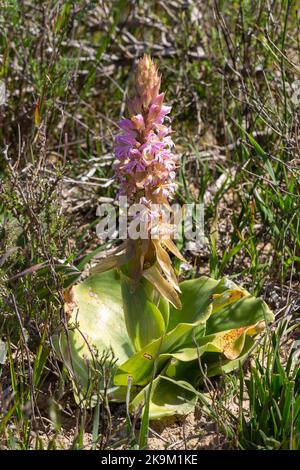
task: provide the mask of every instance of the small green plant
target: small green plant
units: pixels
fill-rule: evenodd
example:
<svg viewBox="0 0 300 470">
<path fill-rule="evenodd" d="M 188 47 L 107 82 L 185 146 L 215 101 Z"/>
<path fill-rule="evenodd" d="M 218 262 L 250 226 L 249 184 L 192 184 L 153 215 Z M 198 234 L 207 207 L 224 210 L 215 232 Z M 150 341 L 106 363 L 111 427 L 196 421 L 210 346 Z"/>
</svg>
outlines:
<svg viewBox="0 0 300 470">
<path fill-rule="evenodd" d="M 238 430 L 239 446 L 243 449 L 267 449 L 300 450 L 300 379 L 299 356 L 299 341 L 293 342 L 285 359 L 282 353 L 282 339 L 286 338 L 286 322 L 282 322 L 277 331 L 272 334 L 270 338 L 266 338 L 259 354 L 255 361 L 255 365 L 250 369 L 250 377 L 245 377 L 242 367 L 240 370 L 240 422 Z M 247 394 L 249 399 L 249 411 L 243 410 L 243 400 Z"/>
</svg>

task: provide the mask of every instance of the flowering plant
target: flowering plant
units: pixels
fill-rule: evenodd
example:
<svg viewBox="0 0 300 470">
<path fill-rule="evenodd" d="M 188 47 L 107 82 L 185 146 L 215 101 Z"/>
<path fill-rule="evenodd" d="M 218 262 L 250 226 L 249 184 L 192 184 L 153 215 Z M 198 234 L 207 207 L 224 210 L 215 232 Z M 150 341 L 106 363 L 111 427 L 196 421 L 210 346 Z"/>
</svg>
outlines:
<svg viewBox="0 0 300 470">
<path fill-rule="evenodd" d="M 132 410 L 143 408 L 146 399 L 150 418 L 156 418 L 177 413 L 185 414 L 194 408 L 198 396 L 197 387 L 203 379 L 203 368 L 199 367 L 199 358 L 206 363 L 206 374 L 210 376 L 233 370 L 246 358 L 255 345 L 254 338 L 274 316 L 263 300 L 253 297 L 247 291 L 225 278 L 218 280 L 202 277 L 178 283 L 168 252 L 184 260 L 172 238 L 172 227 L 155 208 L 159 203 L 171 211 L 169 203 L 176 188 L 175 180 L 176 158 L 172 152 L 173 144 L 170 123 L 166 124 L 171 107 L 164 105 L 164 94 L 159 92 L 160 80 L 156 66 L 150 58 L 146 56 L 139 61 L 135 83 L 135 96 L 128 101 L 130 118 L 121 120 L 115 143 L 116 160 L 115 164 L 116 180 L 119 185 L 118 197 L 126 195 L 131 203 L 138 203 L 143 207 L 146 218 L 147 237 L 139 239 L 129 238 L 100 261 L 88 279 L 72 287 L 66 294 L 66 309 L 69 314 L 70 329 L 67 336 L 65 331 L 58 332 L 53 338 L 54 347 L 72 377 L 78 400 L 86 400 L 99 391 L 92 379 L 91 371 L 101 370 L 96 355 L 107 349 L 113 350 L 116 361 L 109 391 L 111 399 L 124 400 L 130 396 Z M 156 232 L 153 237 L 152 225 L 155 219 Z"/>
</svg>

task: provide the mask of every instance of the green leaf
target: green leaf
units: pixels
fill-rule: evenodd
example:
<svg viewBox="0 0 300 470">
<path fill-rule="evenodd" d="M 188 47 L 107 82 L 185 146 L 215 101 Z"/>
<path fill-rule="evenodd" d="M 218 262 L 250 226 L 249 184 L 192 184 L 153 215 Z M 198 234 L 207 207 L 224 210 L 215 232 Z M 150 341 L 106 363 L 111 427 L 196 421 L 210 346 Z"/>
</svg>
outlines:
<svg viewBox="0 0 300 470">
<path fill-rule="evenodd" d="M 163 335 L 165 331 L 165 323 L 163 315 L 154 303 L 149 300 L 144 285 L 146 281 L 144 280 L 135 288 L 133 281 L 125 275 L 121 275 L 121 283 L 125 322 L 129 336 L 136 351 L 139 351 L 149 343 Z"/>
<path fill-rule="evenodd" d="M 94 368 L 96 355 L 101 355 L 104 351 L 111 350 L 116 358 L 116 363 L 121 364 L 134 354 L 134 350 L 127 332 L 124 317 L 120 281 L 117 271 L 108 272 L 94 275 L 81 283 L 72 287 L 68 292 L 67 297 L 66 307 L 70 316 L 70 328 L 67 333 L 63 331 L 56 333 L 52 338 L 53 347 L 68 369 L 73 380 L 78 381 L 80 386 L 86 390 L 90 388 L 91 374 L 91 368 Z"/>
<path fill-rule="evenodd" d="M 197 402 L 197 392 L 187 381 L 177 381 L 163 376 L 159 376 L 152 382 L 152 391 L 150 400 L 149 417 L 151 419 L 159 419 L 167 416 L 180 415 L 185 415 L 193 411 Z M 136 412 L 145 405 L 145 401 L 149 385 L 148 385 L 134 399 L 131 404 L 131 409 Z"/>
<path fill-rule="evenodd" d="M 169 325 L 170 309 L 170 305 L 169 303 L 164 297 L 160 296 L 159 304 L 158 307 L 164 319 L 164 321 L 167 329 L 168 323 Z"/>
<path fill-rule="evenodd" d="M 249 296 L 250 294 L 225 277 L 220 280 L 215 280 L 205 276 L 180 283 L 181 294 L 180 298 L 182 303 L 182 309 L 178 310 L 170 305 L 170 317 L 168 329 L 170 331 L 177 325 L 182 322 L 187 323 L 191 323 L 196 322 L 207 309 L 210 304 L 212 304 L 213 310 L 213 318 L 216 318 L 215 313 L 227 305 L 234 303 L 234 305 L 239 298 Z M 230 325 L 224 329 L 233 329 Z M 243 322 L 243 326 L 247 326 Z M 222 298 L 221 294 L 225 295 Z M 215 332 L 215 329 L 210 332 Z"/>
<path fill-rule="evenodd" d="M 220 281 L 213 280 L 205 276 L 196 279 L 190 280 L 180 283 L 182 308 L 181 310 L 177 310 L 172 306 L 170 306 L 170 318 L 168 328 L 168 332 L 175 328 L 174 327 L 180 323 L 195 323 L 203 313 L 207 311 L 208 306 L 212 302 L 211 295 L 215 292 Z"/>
<path fill-rule="evenodd" d="M 77 304 L 72 313 L 71 321 L 78 326 L 75 331 L 79 330 L 85 337 L 89 345 L 95 346 L 101 355 L 103 350 L 112 349 L 117 361 L 121 363 L 133 354 L 133 348 L 127 333 L 124 319 L 123 306 L 123 302 L 121 294 L 120 279 L 116 271 L 111 271 L 94 275 L 72 288 L 74 299 Z M 82 343 L 82 338 L 78 341 Z"/>
<path fill-rule="evenodd" d="M 239 363 L 243 363 L 253 348 L 255 343 L 251 337 L 245 335 L 245 338 L 243 350 L 237 358 L 233 360 L 228 359 L 224 356 L 220 355 L 218 347 L 211 342 L 204 345 L 198 349 L 199 357 L 201 357 L 201 362 L 203 369 L 208 377 L 229 373 L 233 370 L 239 367 Z M 196 386 L 203 380 L 203 373 L 200 367 L 196 348 L 183 350 L 173 355 L 173 357 L 178 359 L 170 361 L 164 372 L 165 375 L 175 380 L 186 380 L 188 371 L 188 380 L 192 385 Z M 187 365 L 186 361 L 190 361 Z"/>
<path fill-rule="evenodd" d="M 243 133 L 245 135 L 246 135 L 253 147 L 257 155 L 261 157 L 264 163 L 265 167 L 271 178 L 274 183 L 277 184 L 277 181 L 273 167 L 270 161 L 268 156 L 261 146 L 260 145 L 254 138 L 251 134 L 250 134 L 244 129 L 236 122 L 235 121 L 236 124 Z"/>
<path fill-rule="evenodd" d="M 263 300 L 250 296 L 242 298 L 234 303 L 225 307 L 216 313 L 211 315 L 207 322 L 206 329 L 206 334 L 212 334 L 217 332 L 239 328 L 254 325 L 260 321 L 264 321 L 267 323 L 274 320 L 274 315 Z"/>
<path fill-rule="evenodd" d="M 149 344 L 120 366 L 117 370 L 115 376 L 115 385 L 125 386 L 127 384 L 128 376 L 131 376 L 134 384 L 137 385 L 145 385 L 151 380 L 151 376 L 153 369 L 155 360 L 159 357 L 157 368 L 158 373 L 165 364 L 173 355 L 177 351 L 183 348 L 184 345 L 189 337 L 188 334 L 191 333 L 194 328 L 204 323 L 211 312 L 209 308 L 196 323 L 182 323 L 178 325 L 170 332 L 166 334 L 161 338 Z"/>
<path fill-rule="evenodd" d="M 78 403 L 92 396 L 99 355 L 104 351 L 110 349 L 115 353 L 117 364 L 109 392 L 110 399 L 125 401 L 128 382 L 132 384 L 130 397 L 133 409 L 144 404 L 144 428 L 140 441 L 144 446 L 147 439 L 147 420 L 177 413 L 185 413 L 192 409 L 196 401 L 195 391 L 192 386 L 197 384 L 203 379 L 203 369 L 210 376 L 230 372 L 242 363 L 256 344 L 251 336 L 261 332 L 261 325 L 275 318 L 263 300 L 252 297 L 249 293 L 226 278 L 217 281 L 206 277 L 183 282 L 180 286 L 182 307 L 180 311 L 171 306 L 169 311 L 168 302 L 144 279 L 136 286 L 124 273 L 120 277 L 116 271 L 94 275 L 67 291 L 66 308 L 71 317 L 68 334 L 61 332 L 53 337 L 54 346 L 70 373 Z M 205 367 L 200 367 L 199 358 Z M 78 387 L 77 380 L 82 388 Z"/>
</svg>

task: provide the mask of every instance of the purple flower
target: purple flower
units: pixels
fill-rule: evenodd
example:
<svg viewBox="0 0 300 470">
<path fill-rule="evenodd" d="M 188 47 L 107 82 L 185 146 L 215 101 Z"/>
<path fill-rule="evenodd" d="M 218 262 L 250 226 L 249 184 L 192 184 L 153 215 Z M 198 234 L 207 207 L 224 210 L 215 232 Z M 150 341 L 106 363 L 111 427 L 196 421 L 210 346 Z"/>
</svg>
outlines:
<svg viewBox="0 0 300 470">
<path fill-rule="evenodd" d="M 176 158 L 172 151 L 174 144 L 172 140 L 172 130 L 168 116 L 171 111 L 171 107 L 164 104 L 164 93 L 159 93 L 161 81 L 156 67 L 150 57 L 144 56 L 138 63 L 137 72 L 135 80 L 135 96 L 128 101 L 128 106 L 130 118 L 122 119 L 119 123 L 120 132 L 115 139 L 115 162 L 114 167 L 119 189 L 117 197 L 126 195 L 129 203 L 140 203 L 145 209 L 142 216 L 148 225 L 148 240 L 137 240 L 129 238 L 122 245 L 122 257 L 119 248 L 108 256 L 109 262 L 105 266 L 120 268 L 123 264 L 127 264 L 126 275 L 132 279 L 133 287 L 137 285 L 142 276 L 155 286 L 158 292 L 177 308 L 181 308 L 180 300 L 177 293 L 180 289 L 167 250 L 171 252 L 180 259 L 184 260 L 173 241 L 174 227 L 164 215 L 164 210 L 172 212 L 169 202 L 177 188 L 175 181 L 176 173 Z"/>
<path fill-rule="evenodd" d="M 168 116 L 171 111 L 171 107 L 164 104 L 165 93 L 159 93 L 160 81 L 156 67 L 150 58 L 146 56 L 139 61 L 135 86 L 136 94 L 128 103 L 130 118 L 122 119 L 119 123 L 120 132 L 115 139 L 115 152 L 116 160 L 115 165 L 116 179 L 120 186 L 119 195 L 127 195 L 129 202 L 145 204 L 151 217 L 151 204 L 167 204 L 174 194 L 177 186 L 174 182 L 176 174 L 176 158 L 172 152 L 174 145 L 171 135 L 172 131 Z"/>
</svg>

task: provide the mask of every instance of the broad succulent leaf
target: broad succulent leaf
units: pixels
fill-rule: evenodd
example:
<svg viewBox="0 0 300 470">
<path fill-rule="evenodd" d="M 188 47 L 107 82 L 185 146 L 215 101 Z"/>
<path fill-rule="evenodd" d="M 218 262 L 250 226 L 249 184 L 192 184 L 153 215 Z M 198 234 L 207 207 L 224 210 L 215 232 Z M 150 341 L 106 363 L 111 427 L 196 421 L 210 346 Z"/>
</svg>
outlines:
<svg viewBox="0 0 300 470">
<path fill-rule="evenodd" d="M 178 381 L 172 379 L 168 377 L 159 376 L 153 381 L 151 391 L 149 415 L 150 419 L 159 419 L 176 414 L 177 415 L 185 415 L 193 411 L 197 402 L 197 391 L 187 382 L 182 380 Z M 135 397 L 131 403 L 131 410 L 136 412 L 144 406 L 150 386 L 148 385 Z"/>
<path fill-rule="evenodd" d="M 246 296 L 239 299 L 233 303 L 225 306 L 212 315 L 209 319 L 206 326 L 206 333 L 209 334 L 215 333 L 227 330 L 232 330 L 247 327 L 258 324 L 260 322 L 268 323 L 273 320 L 274 316 L 266 304 L 262 299 L 250 296 Z"/>
<path fill-rule="evenodd" d="M 147 297 L 147 294 L 144 280 L 135 286 L 133 281 L 128 277 L 122 274 L 121 277 L 121 286 L 125 321 L 128 333 L 134 346 L 136 351 L 140 351 L 144 347 L 155 339 L 159 338 L 164 334 L 166 327 L 164 317 L 157 306 Z"/>
<path fill-rule="evenodd" d="M 261 331 L 263 326 L 274 319 L 273 314 L 263 301 L 252 296 L 246 291 L 224 278 L 219 281 L 204 277 L 180 283 L 182 310 L 178 310 L 168 304 L 145 279 L 133 288 L 132 280 L 123 274 L 119 275 L 115 270 L 104 273 L 93 275 L 67 292 L 66 307 L 70 314 L 70 329 L 68 337 L 63 331 L 53 337 L 53 342 L 56 350 L 68 369 L 74 384 L 79 379 L 83 392 L 77 396 L 78 402 L 92 388 L 90 369 L 95 368 L 95 351 L 100 356 L 103 350 L 112 349 L 116 358 L 117 365 L 110 394 L 112 399 L 124 401 L 129 377 L 132 382 L 132 410 L 142 404 L 154 375 L 151 392 L 150 415 L 152 419 L 177 413 L 185 413 L 192 409 L 197 400 L 197 394 L 193 388 L 201 382 L 202 376 L 199 360 L 204 364 L 208 376 L 230 372 L 245 360 L 255 343 L 252 337 Z"/>
<path fill-rule="evenodd" d="M 69 316 L 70 329 L 68 333 L 69 338 L 67 339 L 65 333 L 61 332 L 53 337 L 57 351 L 63 356 L 65 363 L 70 364 L 70 359 L 78 363 L 77 369 L 82 376 L 86 375 L 85 371 L 86 367 L 85 362 L 93 360 L 93 347 L 101 357 L 103 351 L 108 350 L 112 350 L 118 364 L 125 361 L 134 354 L 134 349 L 127 332 L 123 310 L 123 303 L 121 291 L 120 278 L 116 271 L 109 271 L 107 272 L 93 275 L 81 283 L 74 286 L 65 294 L 66 302 L 66 309 Z M 71 347 L 71 358 L 68 352 L 68 347 Z"/>
<path fill-rule="evenodd" d="M 202 324 L 204 324 L 211 312 L 211 308 L 203 313 L 196 323 L 179 323 L 173 330 L 162 337 L 150 343 L 140 351 L 130 358 L 117 369 L 115 376 L 115 385 L 127 385 L 128 377 L 130 375 L 135 385 L 145 385 L 151 380 L 154 364 L 156 367 L 158 372 L 160 372 L 162 368 L 171 357 L 184 346 L 187 339 L 187 335 L 196 327 Z"/>
<path fill-rule="evenodd" d="M 201 358 L 201 364 L 206 376 L 210 377 L 229 373 L 239 367 L 239 363 L 243 363 L 248 357 L 251 352 L 255 347 L 255 342 L 253 338 L 247 335 L 246 334 L 244 347 L 240 355 L 235 360 L 230 360 L 216 352 L 213 352 L 212 347 L 210 352 L 204 353 Z M 203 380 L 203 373 L 200 367 L 198 356 L 195 360 L 195 356 L 192 349 L 184 351 L 186 359 L 190 359 L 188 365 L 183 359 L 183 355 L 176 355 L 179 359 L 174 359 L 169 362 L 164 372 L 165 375 L 175 380 L 183 380 L 187 378 L 187 366 L 188 368 L 188 379 L 190 384 L 197 387 Z"/>
<path fill-rule="evenodd" d="M 180 283 L 180 287 L 181 293 L 180 297 L 182 304 L 182 308 L 180 311 L 170 306 L 170 319 L 168 327 L 169 331 L 180 322 L 192 323 L 197 320 L 198 314 L 202 312 L 214 301 L 214 311 L 218 310 L 222 300 L 218 298 L 224 293 L 229 291 L 233 293 L 235 291 L 239 294 L 237 298 L 239 298 L 250 294 L 245 290 L 226 278 L 222 278 L 221 280 L 215 280 L 203 275 L 202 277 L 195 279 L 184 281 Z M 233 294 L 230 298 L 223 297 L 224 307 L 227 302 L 229 304 L 236 300 Z"/>
</svg>

